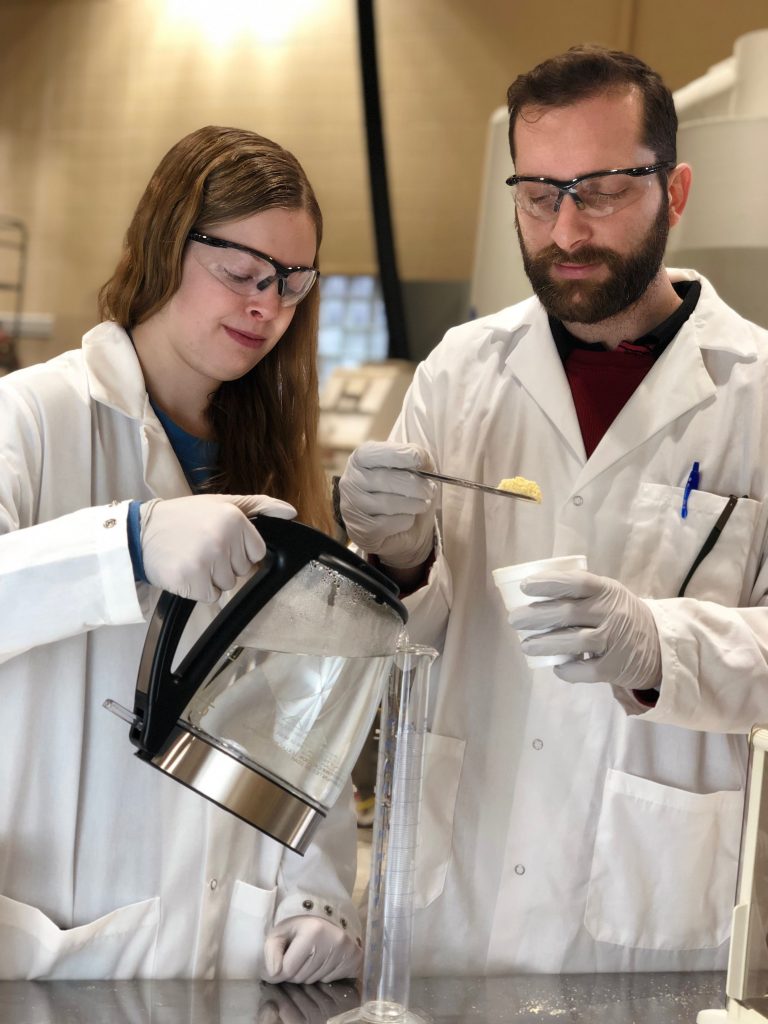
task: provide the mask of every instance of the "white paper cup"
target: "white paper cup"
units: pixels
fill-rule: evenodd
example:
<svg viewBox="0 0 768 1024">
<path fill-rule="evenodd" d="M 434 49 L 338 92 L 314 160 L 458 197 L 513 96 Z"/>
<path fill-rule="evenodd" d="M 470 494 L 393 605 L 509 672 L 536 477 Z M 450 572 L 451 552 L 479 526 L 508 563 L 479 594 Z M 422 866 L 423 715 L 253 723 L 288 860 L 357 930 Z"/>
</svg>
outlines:
<svg viewBox="0 0 768 1024">
<path fill-rule="evenodd" d="M 586 555 L 570 555 L 549 558 L 497 568 L 492 571 L 493 580 L 500 593 L 508 614 L 540 599 L 523 593 L 520 588 L 520 583 L 527 578 L 544 571 L 555 571 L 586 570 L 587 564 Z M 525 655 L 528 665 L 534 668 L 561 664 L 570 659 L 564 655 L 536 656 Z M 537 631 L 517 630 L 521 641 L 530 635 L 535 635 Z"/>
</svg>

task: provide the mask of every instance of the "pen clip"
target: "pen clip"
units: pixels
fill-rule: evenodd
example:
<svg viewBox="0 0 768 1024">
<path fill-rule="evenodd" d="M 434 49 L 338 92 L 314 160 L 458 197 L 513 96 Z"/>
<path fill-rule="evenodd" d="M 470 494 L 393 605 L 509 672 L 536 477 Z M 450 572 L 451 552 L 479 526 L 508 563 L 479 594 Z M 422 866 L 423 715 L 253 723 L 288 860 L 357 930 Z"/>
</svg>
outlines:
<svg viewBox="0 0 768 1024">
<path fill-rule="evenodd" d="M 699 462 L 694 460 L 685 486 L 681 510 L 681 518 L 686 519 L 688 512 L 688 502 L 690 494 L 693 490 L 697 490 L 699 485 Z"/>
</svg>

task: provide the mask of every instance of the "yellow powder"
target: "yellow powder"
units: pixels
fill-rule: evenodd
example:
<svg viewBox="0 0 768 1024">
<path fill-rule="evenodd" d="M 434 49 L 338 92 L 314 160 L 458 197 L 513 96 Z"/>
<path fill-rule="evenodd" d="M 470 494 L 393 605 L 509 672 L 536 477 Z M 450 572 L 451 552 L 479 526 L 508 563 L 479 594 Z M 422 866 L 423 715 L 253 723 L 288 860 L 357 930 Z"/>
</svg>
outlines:
<svg viewBox="0 0 768 1024">
<path fill-rule="evenodd" d="M 535 482 L 520 476 L 516 476 L 512 478 L 505 478 L 500 481 L 498 485 L 498 489 L 523 495 L 531 498 L 540 503 L 542 499 L 542 493 L 539 485 Z"/>
</svg>

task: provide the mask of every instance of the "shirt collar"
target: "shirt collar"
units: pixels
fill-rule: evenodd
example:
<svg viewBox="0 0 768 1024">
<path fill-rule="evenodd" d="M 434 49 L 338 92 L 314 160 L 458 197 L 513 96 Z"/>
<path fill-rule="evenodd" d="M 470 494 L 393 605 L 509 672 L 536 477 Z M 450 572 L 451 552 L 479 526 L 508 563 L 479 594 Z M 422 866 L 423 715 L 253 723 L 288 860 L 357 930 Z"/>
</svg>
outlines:
<svg viewBox="0 0 768 1024">
<path fill-rule="evenodd" d="M 701 293 L 701 284 L 698 280 L 673 282 L 673 286 L 682 302 L 672 314 L 640 338 L 631 340 L 630 344 L 634 350 L 645 350 L 652 353 L 655 359 L 660 355 L 677 334 L 695 308 Z M 562 322 L 552 316 L 548 316 L 549 325 L 562 362 L 564 362 L 573 349 L 584 349 L 592 351 L 609 351 L 608 347 L 600 343 L 584 343 L 569 332 Z"/>
</svg>

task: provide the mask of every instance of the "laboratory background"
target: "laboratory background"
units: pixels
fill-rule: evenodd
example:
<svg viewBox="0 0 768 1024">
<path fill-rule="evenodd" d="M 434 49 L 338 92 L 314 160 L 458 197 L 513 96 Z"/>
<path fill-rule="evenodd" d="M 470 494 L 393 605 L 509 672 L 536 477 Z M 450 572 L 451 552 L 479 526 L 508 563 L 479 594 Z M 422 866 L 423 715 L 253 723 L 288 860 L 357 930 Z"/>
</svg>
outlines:
<svg viewBox="0 0 768 1024">
<path fill-rule="evenodd" d="M 693 164 L 694 184 L 684 217 L 670 237 L 667 265 L 694 267 L 707 276 L 730 306 L 768 328 L 768 6 L 765 0 L 383 0 L 27 0 L 0 0 L 0 375 L 79 346 L 82 334 L 97 322 L 97 294 L 118 259 L 125 229 L 147 179 L 163 153 L 182 135 L 206 124 L 245 127 L 277 140 L 299 157 L 317 193 L 323 213 L 320 346 L 321 440 L 328 474 L 338 473 L 360 442 L 387 437 L 415 368 L 452 325 L 516 302 L 530 293 L 519 256 L 512 201 L 503 181 L 511 173 L 505 104 L 506 88 L 520 72 L 578 42 L 593 42 L 635 53 L 659 72 L 676 96 L 679 159 Z M 694 1010 L 711 1002 L 715 987 L 705 987 L 697 1000 L 678 983 L 639 976 L 631 993 L 597 991 L 598 979 L 564 981 L 517 993 L 521 1020 L 549 1020 L 569 999 L 609 1007 L 593 1021 L 631 1022 L 631 999 L 679 1007 L 680 1016 L 659 1014 L 653 1024 L 695 1018 Z M 163 997 L 178 1002 L 180 1020 L 229 1020 L 216 993 L 192 995 L 176 987 Z M 444 1013 L 463 1000 L 482 998 L 464 985 L 418 993 Z M 372 165 L 370 92 L 366 103 L 365 75 L 379 105 L 382 156 Z M 145 1019 L 128 1011 L 113 990 L 103 990 L 102 1019 Z M 500 980 L 487 979 L 481 996 L 491 1005 L 509 998 Z M 382 216 L 389 232 L 389 266 L 383 268 Z M 361 39 L 361 10 L 371 17 L 367 51 Z M 361 833 L 363 885 L 370 833 Z M 41 1021 L 49 1003 L 39 989 Z"/>
<path fill-rule="evenodd" d="M 352 0 L 217 0 L 0 0 L 0 216 L 3 220 L 0 266 L 0 325 L 17 336 L 16 359 L 23 366 L 78 345 L 81 335 L 96 322 L 96 294 L 119 254 L 123 233 L 148 174 L 175 139 L 204 124 L 243 126 L 278 140 L 298 155 L 316 189 L 324 213 L 322 375 L 326 383 L 335 369 L 396 356 L 423 359 L 447 327 L 527 295 L 512 231 L 512 202 L 502 181 L 512 168 L 492 115 L 504 106 L 507 85 L 520 71 L 576 42 L 590 41 L 635 52 L 659 71 L 680 98 L 701 78 L 680 119 L 716 118 L 711 128 L 680 132 L 681 158 L 695 161 L 696 183 L 682 227 L 674 234 L 682 262 L 706 273 L 739 311 L 763 324 L 768 317 L 749 281 L 742 303 L 734 292 L 743 267 L 761 281 L 766 267 L 765 135 L 759 124 L 768 114 L 765 36 L 743 72 L 758 81 L 736 86 L 734 47 L 739 38 L 768 28 L 765 0 L 582 0 L 577 5 L 561 0 L 388 0 L 362 5 L 372 11 L 389 217 L 406 337 L 389 337 L 381 296 L 366 135 L 358 7 Z M 401 385 L 393 368 L 376 389 L 380 406 Z M 739 190 L 708 189 L 723 173 L 744 175 Z M 355 432 L 387 433 L 387 409 Z M 714 196 L 738 195 L 738 211 L 717 210 Z"/>
</svg>

